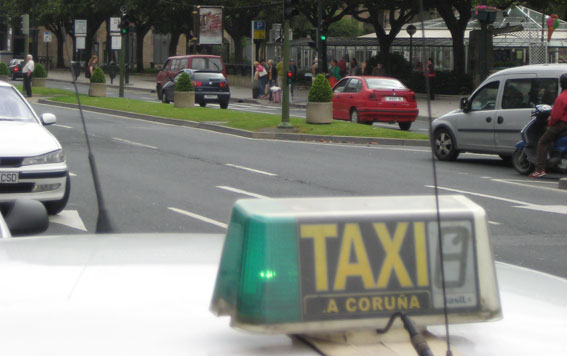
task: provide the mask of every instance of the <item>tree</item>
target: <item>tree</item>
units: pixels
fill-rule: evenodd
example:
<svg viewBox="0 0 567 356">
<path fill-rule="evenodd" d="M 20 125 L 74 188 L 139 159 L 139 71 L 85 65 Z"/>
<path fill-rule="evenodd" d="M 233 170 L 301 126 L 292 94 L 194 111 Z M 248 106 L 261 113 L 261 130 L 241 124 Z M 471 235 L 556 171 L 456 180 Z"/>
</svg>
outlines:
<svg viewBox="0 0 567 356">
<path fill-rule="evenodd" d="M 472 0 L 432 0 L 435 7 L 445 22 L 446 25 L 451 34 L 452 38 L 454 65 L 454 70 L 459 73 L 465 73 L 465 62 L 466 58 L 465 53 L 464 38 L 464 34 L 468 23 L 471 18 Z"/>
<path fill-rule="evenodd" d="M 250 28 L 251 21 L 257 19 L 260 12 L 266 5 L 266 1 L 232 0 L 234 1 L 230 1 L 230 6 L 225 6 L 224 11 L 224 28 L 231 36 L 234 42 L 234 49 L 235 57 L 234 62 L 239 63 L 243 62 L 243 52 L 242 39 L 250 34 L 251 29 Z M 274 11 L 281 12 L 281 6 L 276 6 Z"/>
<path fill-rule="evenodd" d="M 360 22 L 353 19 L 347 18 L 342 18 L 342 19 L 334 23 L 329 26 L 328 35 L 330 37 L 356 37 L 360 36 L 363 32 L 360 26 Z"/>
</svg>

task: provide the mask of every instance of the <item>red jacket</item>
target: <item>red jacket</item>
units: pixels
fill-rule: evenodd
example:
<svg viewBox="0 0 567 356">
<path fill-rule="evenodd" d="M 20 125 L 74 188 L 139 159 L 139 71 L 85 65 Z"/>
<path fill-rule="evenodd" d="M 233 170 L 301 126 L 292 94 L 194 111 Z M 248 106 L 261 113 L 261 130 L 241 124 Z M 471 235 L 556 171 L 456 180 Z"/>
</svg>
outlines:
<svg viewBox="0 0 567 356">
<path fill-rule="evenodd" d="M 560 121 L 567 122 L 567 89 L 562 91 L 562 92 L 556 99 L 548 122 L 548 126 L 550 127 L 556 124 Z"/>
</svg>

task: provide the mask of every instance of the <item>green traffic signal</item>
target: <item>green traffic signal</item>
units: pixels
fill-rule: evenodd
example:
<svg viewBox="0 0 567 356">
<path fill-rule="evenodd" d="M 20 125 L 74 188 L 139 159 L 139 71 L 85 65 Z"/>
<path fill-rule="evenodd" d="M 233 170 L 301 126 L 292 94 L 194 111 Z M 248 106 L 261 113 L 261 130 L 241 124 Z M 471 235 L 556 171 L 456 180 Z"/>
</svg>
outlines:
<svg viewBox="0 0 567 356">
<path fill-rule="evenodd" d="M 326 41 L 327 38 L 326 35 L 321 35 L 320 37 L 321 41 Z"/>
</svg>

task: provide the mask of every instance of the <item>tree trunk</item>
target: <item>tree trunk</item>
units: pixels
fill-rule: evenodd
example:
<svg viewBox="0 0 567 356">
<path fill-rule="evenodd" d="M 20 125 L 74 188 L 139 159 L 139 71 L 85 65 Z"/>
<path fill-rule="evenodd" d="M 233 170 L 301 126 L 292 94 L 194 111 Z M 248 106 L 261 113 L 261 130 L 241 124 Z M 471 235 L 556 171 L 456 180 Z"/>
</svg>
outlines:
<svg viewBox="0 0 567 356">
<path fill-rule="evenodd" d="M 173 56 L 177 55 L 177 46 L 181 33 L 181 31 L 176 30 L 171 32 L 171 34 L 168 51 L 169 55 L 169 56 Z"/>
<path fill-rule="evenodd" d="M 465 62 L 466 54 L 465 56 L 464 35 L 464 31 L 451 31 L 452 35 L 453 53 L 454 62 L 454 66 L 453 70 L 457 73 L 465 73 Z"/>
<path fill-rule="evenodd" d="M 234 42 L 234 50 L 235 54 L 234 61 L 236 63 L 242 63 L 243 61 L 243 52 L 244 48 L 242 44 L 242 38 L 233 38 Z"/>
</svg>

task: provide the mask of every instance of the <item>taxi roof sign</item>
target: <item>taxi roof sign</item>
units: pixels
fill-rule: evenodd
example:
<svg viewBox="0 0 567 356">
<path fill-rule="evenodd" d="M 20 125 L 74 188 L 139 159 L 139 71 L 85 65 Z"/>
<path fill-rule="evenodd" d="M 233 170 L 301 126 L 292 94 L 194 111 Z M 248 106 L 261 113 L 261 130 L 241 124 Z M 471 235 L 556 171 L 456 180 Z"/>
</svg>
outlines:
<svg viewBox="0 0 567 356">
<path fill-rule="evenodd" d="M 211 310 L 218 315 L 231 315 L 233 326 L 248 330 L 272 333 L 306 333 L 383 327 L 394 312 L 409 314 L 419 326 L 443 324 L 443 298 L 440 266 L 437 215 L 434 196 L 387 196 L 379 197 L 318 198 L 240 200 L 235 203 L 225 241 L 211 306 Z M 500 318 L 501 312 L 493 261 L 488 236 L 486 213 L 483 209 L 464 196 L 446 195 L 439 196 L 447 304 L 451 324 Z"/>
</svg>

